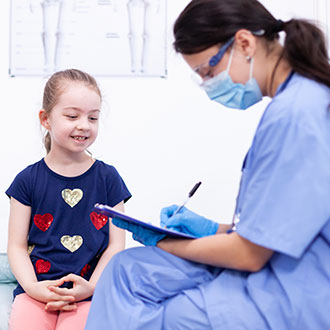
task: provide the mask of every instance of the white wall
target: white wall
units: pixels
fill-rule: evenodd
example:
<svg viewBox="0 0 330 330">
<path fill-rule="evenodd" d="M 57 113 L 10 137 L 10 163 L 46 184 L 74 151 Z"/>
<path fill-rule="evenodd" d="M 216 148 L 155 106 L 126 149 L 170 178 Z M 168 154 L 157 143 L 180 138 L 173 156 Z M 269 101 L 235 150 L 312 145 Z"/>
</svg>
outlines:
<svg viewBox="0 0 330 330">
<path fill-rule="evenodd" d="M 226 109 L 215 103 L 209 101 L 207 97 L 190 79 L 190 72 L 187 66 L 172 49 L 172 34 L 171 30 L 174 20 L 189 1 L 183 0 L 168 0 L 168 33 L 169 37 L 168 58 L 168 79 L 154 78 L 109 78 L 98 79 L 104 95 L 104 105 L 101 126 L 98 139 L 92 149 L 95 157 L 115 166 L 123 177 L 134 197 L 126 205 L 127 213 L 145 220 L 158 223 L 160 209 L 169 204 L 182 202 L 193 185 L 199 180 L 204 183 L 188 205 L 191 209 L 212 219 L 229 222 L 233 212 L 239 181 L 241 164 L 250 144 L 257 122 L 268 100 L 244 112 Z M 37 115 L 41 102 L 45 80 L 40 78 L 8 78 L 8 59 L 9 1 L 0 1 L 0 40 L 2 40 L 2 52 L 0 56 L 0 77 L 2 113 L 0 135 L 2 143 L 0 181 L 0 252 L 6 251 L 9 202 L 4 193 L 18 172 L 28 165 L 40 159 L 44 154 Z M 280 3 L 289 10 L 288 16 L 295 12 L 298 16 L 315 17 L 315 12 L 309 10 L 311 3 L 313 7 L 323 5 L 326 9 L 326 1 L 294 0 L 289 2 L 296 5 L 288 8 L 288 1 L 263 0 L 279 19 L 288 19 Z M 129 239 L 128 246 L 136 244 Z"/>
</svg>

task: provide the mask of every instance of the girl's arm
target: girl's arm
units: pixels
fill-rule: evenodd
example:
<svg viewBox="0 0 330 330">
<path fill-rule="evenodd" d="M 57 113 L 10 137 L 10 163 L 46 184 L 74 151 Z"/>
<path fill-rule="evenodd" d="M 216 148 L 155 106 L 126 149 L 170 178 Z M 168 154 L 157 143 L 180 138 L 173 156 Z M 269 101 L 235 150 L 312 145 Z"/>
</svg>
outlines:
<svg viewBox="0 0 330 330">
<path fill-rule="evenodd" d="M 110 222 L 109 245 L 102 255 L 89 281 L 92 285 L 94 291 L 95 286 L 103 270 L 113 256 L 120 251 L 124 250 L 125 246 L 125 231 L 113 225 L 111 220 Z M 124 213 L 124 203 L 123 201 L 113 207 L 117 210 Z"/>
<path fill-rule="evenodd" d="M 215 266 L 253 272 L 259 271 L 267 262 L 273 254 L 273 251 L 253 243 L 245 239 L 235 232 L 230 234 L 218 234 L 197 239 L 192 240 L 188 239 L 181 240 L 177 239 L 164 239 L 158 242 L 157 246 L 163 250 L 182 258 L 196 262 L 207 264 Z"/>
<path fill-rule="evenodd" d="M 10 212 L 8 236 L 8 247 L 7 249 L 8 257 L 11 269 L 17 280 L 23 288 L 25 290 L 28 285 L 37 281 L 33 266 L 28 255 L 27 248 L 27 241 L 28 231 L 31 213 L 31 207 L 23 205 L 15 199 L 11 197 L 10 202 Z"/>
<path fill-rule="evenodd" d="M 60 296 L 48 290 L 48 285 L 60 285 L 60 280 L 56 281 L 44 281 L 38 282 L 34 269 L 27 251 L 27 240 L 31 214 L 31 207 L 24 205 L 15 199 L 11 197 L 10 206 L 10 212 L 8 236 L 8 246 L 7 251 L 11 269 L 17 280 L 28 295 L 35 299 L 43 302 L 47 302 L 52 300 L 73 301 L 73 297 L 67 296 Z"/>
</svg>

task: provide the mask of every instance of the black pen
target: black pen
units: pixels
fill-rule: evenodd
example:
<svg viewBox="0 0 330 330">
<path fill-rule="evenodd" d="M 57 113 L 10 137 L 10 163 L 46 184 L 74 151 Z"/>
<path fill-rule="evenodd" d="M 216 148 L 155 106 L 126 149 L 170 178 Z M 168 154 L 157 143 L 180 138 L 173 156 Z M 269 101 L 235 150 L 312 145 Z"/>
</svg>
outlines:
<svg viewBox="0 0 330 330">
<path fill-rule="evenodd" d="M 185 205 L 194 194 L 197 190 L 201 184 L 203 182 L 200 182 L 196 183 L 189 193 L 188 196 L 188 197 L 182 205 L 177 208 L 175 212 L 174 212 L 172 216 L 176 215 Z"/>
</svg>

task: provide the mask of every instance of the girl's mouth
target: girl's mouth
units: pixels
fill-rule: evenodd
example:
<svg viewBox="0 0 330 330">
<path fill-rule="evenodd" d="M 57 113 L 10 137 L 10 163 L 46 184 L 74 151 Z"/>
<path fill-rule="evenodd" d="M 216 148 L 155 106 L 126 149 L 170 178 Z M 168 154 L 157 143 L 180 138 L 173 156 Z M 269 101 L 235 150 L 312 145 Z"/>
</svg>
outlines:
<svg viewBox="0 0 330 330">
<path fill-rule="evenodd" d="M 72 136 L 72 138 L 79 141 L 83 141 L 87 139 L 89 137 L 79 136 Z"/>
</svg>

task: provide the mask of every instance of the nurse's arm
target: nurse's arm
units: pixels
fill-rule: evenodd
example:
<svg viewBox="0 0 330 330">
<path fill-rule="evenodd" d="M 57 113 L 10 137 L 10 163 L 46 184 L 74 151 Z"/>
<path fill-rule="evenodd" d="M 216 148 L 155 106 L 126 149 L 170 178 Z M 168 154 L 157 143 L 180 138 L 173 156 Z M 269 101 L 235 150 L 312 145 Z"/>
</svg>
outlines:
<svg viewBox="0 0 330 330">
<path fill-rule="evenodd" d="M 232 224 L 223 224 L 219 223 L 219 228 L 218 226 L 217 234 L 223 233 L 227 233 L 228 230 L 232 229 Z"/>
<path fill-rule="evenodd" d="M 192 261 L 215 266 L 253 272 L 259 271 L 267 262 L 273 254 L 273 251 L 253 243 L 240 236 L 236 232 L 229 234 L 218 234 L 197 239 L 192 240 L 188 239 L 173 239 L 167 238 L 158 242 L 157 246 L 165 251 L 182 258 Z"/>
</svg>

